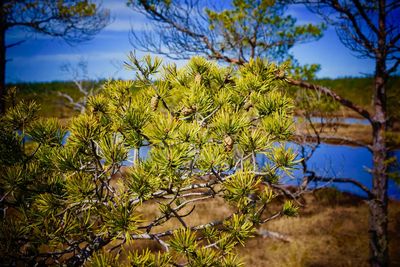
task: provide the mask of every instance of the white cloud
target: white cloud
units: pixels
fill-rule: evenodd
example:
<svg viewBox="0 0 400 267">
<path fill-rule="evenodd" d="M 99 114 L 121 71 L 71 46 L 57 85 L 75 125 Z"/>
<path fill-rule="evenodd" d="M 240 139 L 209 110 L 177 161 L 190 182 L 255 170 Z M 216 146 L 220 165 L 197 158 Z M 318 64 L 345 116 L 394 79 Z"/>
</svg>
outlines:
<svg viewBox="0 0 400 267">
<path fill-rule="evenodd" d="M 117 20 L 116 20 L 105 28 L 106 31 L 123 32 L 128 32 L 132 30 L 137 31 L 151 31 L 153 28 L 151 24 L 147 23 L 144 21 L 137 21 L 133 22 L 129 20 L 125 19 L 119 19 Z"/>
<path fill-rule="evenodd" d="M 290 15 L 296 18 L 297 20 L 297 24 L 301 24 L 318 23 L 322 22 L 322 21 L 319 17 L 308 10 L 306 6 L 302 5 L 289 5 L 288 9 L 285 13 L 285 15 Z"/>
<path fill-rule="evenodd" d="M 130 25 L 129 21 L 123 20 L 117 20 L 113 22 L 104 29 L 107 31 L 115 31 L 119 32 L 130 31 L 131 28 Z"/>
<path fill-rule="evenodd" d="M 101 6 L 105 8 L 110 10 L 112 16 L 113 15 L 130 15 L 134 13 L 133 10 L 126 5 L 126 1 L 122 0 L 106 0 L 108 1 L 104 1 Z"/>
</svg>

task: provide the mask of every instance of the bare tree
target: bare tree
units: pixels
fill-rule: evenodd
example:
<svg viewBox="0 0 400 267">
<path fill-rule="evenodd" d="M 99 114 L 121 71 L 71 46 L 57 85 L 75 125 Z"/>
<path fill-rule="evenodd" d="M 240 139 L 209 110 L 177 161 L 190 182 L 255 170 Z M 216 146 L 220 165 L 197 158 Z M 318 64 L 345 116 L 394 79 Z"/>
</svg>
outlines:
<svg viewBox="0 0 400 267">
<path fill-rule="evenodd" d="M 371 147 L 373 158 L 373 186 L 371 192 L 371 198 L 369 202 L 370 212 L 370 249 L 372 266 L 387 266 L 389 262 L 388 255 L 387 216 L 388 198 L 387 194 L 388 176 L 388 168 L 387 164 L 388 154 L 388 149 L 385 136 L 388 124 L 387 103 L 386 97 L 387 93 L 386 86 L 391 75 L 395 73 L 400 63 L 400 28 L 398 20 L 400 5 L 398 1 L 362 1 L 358 0 L 348 1 L 325 0 L 323 1 L 302 1 L 314 12 L 320 15 L 329 23 L 334 26 L 342 43 L 355 53 L 361 57 L 371 58 L 375 61 L 374 82 L 374 92 L 372 102 L 373 113 L 361 109 L 345 99 L 335 96 L 336 100 L 354 110 L 370 121 L 372 128 L 372 143 Z M 289 80 L 289 82 L 307 88 L 325 91 L 328 95 L 332 92 L 322 87 L 297 81 Z"/>
<path fill-rule="evenodd" d="M 0 114 L 4 113 L 5 107 L 5 103 L 3 98 L 5 94 L 5 88 L 6 50 L 24 42 L 24 39 L 17 42 L 8 44 L 6 41 L 6 34 L 8 30 L 18 27 L 31 31 L 55 37 L 59 37 L 70 43 L 78 42 L 90 39 L 109 23 L 110 18 L 108 10 L 102 8 L 93 1 L 83 0 L 63 0 L 59 1 L 45 0 L 38 0 L 34 1 L 26 0 L 22 1 L 8 0 L 0 0 L 0 9 Z"/>
<path fill-rule="evenodd" d="M 66 100 L 68 104 L 72 109 L 77 111 L 81 113 L 84 113 L 86 109 L 86 105 L 89 97 L 94 95 L 99 92 L 100 88 L 96 86 L 95 81 L 91 80 L 88 74 L 88 62 L 83 58 L 79 60 L 79 61 L 75 67 L 70 63 L 63 64 L 61 67 L 61 70 L 69 75 L 76 87 L 79 91 L 82 96 L 80 98 L 76 99 L 69 94 L 64 92 L 58 92 L 58 94 Z"/>
</svg>

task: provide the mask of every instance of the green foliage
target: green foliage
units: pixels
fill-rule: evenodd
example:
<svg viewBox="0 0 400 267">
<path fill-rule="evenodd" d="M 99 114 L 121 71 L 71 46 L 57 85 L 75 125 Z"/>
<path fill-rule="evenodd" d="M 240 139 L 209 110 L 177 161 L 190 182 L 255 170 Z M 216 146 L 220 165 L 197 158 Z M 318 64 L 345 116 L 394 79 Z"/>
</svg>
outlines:
<svg viewBox="0 0 400 267">
<path fill-rule="evenodd" d="M 225 198 L 229 201 L 235 203 L 240 210 L 244 209 L 250 203 L 255 200 L 251 198 L 253 198 L 256 192 L 261 181 L 254 176 L 253 174 L 249 173 L 236 173 L 235 175 L 230 177 L 224 184 L 224 186 L 227 191 L 225 194 Z"/>
<path fill-rule="evenodd" d="M 150 199 L 153 193 L 154 193 L 160 188 L 162 184 L 162 180 L 158 176 L 157 171 L 151 166 L 150 162 L 143 162 L 136 165 L 131 168 L 126 178 L 126 182 L 128 187 L 132 194 L 136 195 L 139 199 L 144 201 Z"/>
<path fill-rule="evenodd" d="M 268 135 L 264 135 L 266 134 L 260 129 L 256 129 L 249 132 L 245 131 L 243 131 L 239 137 L 239 141 L 240 147 L 243 151 L 245 153 L 252 152 L 260 152 L 265 150 L 271 146 L 270 140 Z"/>
<path fill-rule="evenodd" d="M 147 267 L 164 267 L 171 266 L 171 262 L 172 260 L 171 256 L 167 253 L 160 253 L 156 254 L 151 252 L 151 251 L 147 249 L 139 253 L 138 251 L 130 252 L 129 251 L 128 260 L 128 265 L 130 266 Z"/>
<path fill-rule="evenodd" d="M 23 150 L 20 144 L 21 140 L 19 136 L 11 129 L 6 125 L 6 121 L 4 118 L 0 118 L 0 152 L 1 150 L 0 157 L 0 165 L 4 166 L 5 165 L 7 166 L 22 160 L 23 156 Z"/>
<path fill-rule="evenodd" d="M 70 135 L 68 139 L 68 143 L 72 146 L 78 148 L 87 149 L 91 149 L 93 146 L 93 142 L 99 140 L 101 136 L 102 132 L 101 125 L 98 119 L 94 116 L 90 114 L 84 114 L 84 115 L 77 117 L 73 119 L 70 125 Z"/>
<path fill-rule="evenodd" d="M 106 167 L 111 165 L 115 163 L 116 162 L 122 162 L 126 160 L 127 160 L 127 156 L 128 152 L 126 148 L 122 138 L 120 135 L 114 134 L 113 136 L 107 135 L 101 138 L 99 142 L 98 141 L 99 155 L 100 157 L 105 160 L 104 165 Z"/>
<path fill-rule="evenodd" d="M 268 116 L 274 113 L 278 113 L 280 114 L 284 113 L 287 108 L 292 106 L 292 100 L 287 97 L 278 91 L 270 91 L 272 92 L 262 94 L 252 95 L 252 103 L 254 103 L 254 105 L 260 117 L 261 116 Z"/>
<path fill-rule="evenodd" d="M 294 129 L 293 126 L 293 121 L 289 115 L 287 114 L 282 114 L 274 113 L 270 116 L 269 116 L 262 118 L 261 122 L 261 126 L 265 131 L 271 138 L 273 140 L 287 140 L 292 134 Z"/>
<path fill-rule="evenodd" d="M 4 122 L 10 125 L 11 130 L 19 130 L 23 132 L 25 131 L 26 127 L 28 127 L 30 123 L 32 123 L 37 117 L 37 113 L 39 109 L 38 105 L 33 101 L 28 103 L 22 101 L 19 103 L 14 107 L 10 108 L 5 116 L 5 118 Z"/>
<path fill-rule="evenodd" d="M 28 133 L 29 137 L 34 141 L 41 144 L 49 146 L 60 145 L 62 144 L 66 131 L 62 129 L 62 127 L 57 119 L 41 119 L 36 121 L 32 124 L 31 128 Z"/>
<path fill-rule="evenodd" d="M 286 174 L 290 175 L 290 171 L 294 169 L 295 167 L 302 159 L 296 159 L 298 154 L 294 153 L 294 152 L 292 148 L 288 148 L 284 146 L 280 145 L 282 146 L 274 146 L 273 149 L 266 153 L 264 152 L 269 159 L 270 161 L 275 163 L 275 168 L 278 169 L 283 170 Z"/>
<path fill-rule="evenodd" d="M 88 267 L 114 267 L 119 266 L 117 259 L 114 255 L 102 252 L 96 252 L 91 258 L 85 265 Z M 141 265 L 136 265 L 139 266 Z"/>
<path fill-rule="evenodd" d="M 196 235 L 191 230 L 187 229 L 179 229 L 174 232 L 173 237 L 169 244 L 171 248 L 180 253 L 189 255 L 195 253 L 198 247 L 198 245 L 196 241 Z"/>
<path fill-rule="evenodd" d="M 222 109 L 214 119 L 213 123 L 214 127 L 214 131 L 217 137 L 222 138 L 227 135 L 229 136 L 233 136 L 237 134 L 249 125 L 248 118 L 243 113 L 235 112 L 230 110 Z"/>
<path fill-rule="evenodd" d="M 60 118 L 70 117 L 74 115 L 61 104 L 57 91 L 64 91 L 74 98 L 80 97 L 79 93 L 72 82 L 47 82 L 45 83 L 21 83 L 8 85 L 8 92 L 13 87 L 18 87 L 16 98 L 28 102 L 34 99 L 41 108 L 38 112 L 39 117 L 48 117 L 50 116 Z M 373 85 L 372 78 L 345 77 L 336 79 L 313 79 L 314 82 L 332 89 L 333 91 L 359 105 L 365 108 L 369 108 L 371 100 Z M 400 94 L 400 80 L 398 76 L 393 76 L 389 81 L 387 86 L 388 96 L 388 114 L 393 121 L 399 121 L 400 115 L 396 108 L 399 104 L 396 96 Z M 297 111 L 301 111 L 301 105 L 308 104 L 312 104 L 319 98 L 324 98 L 320 95 L 314 95 L 317 99 L 312 98 L 307 95 L 301 96 L 306 93 L 304 91 L 295 96 L 300 90 L 297 88 L 289 88 L 288 95 L 295 99 L 297 98 L 295 106 Z M 230 97 L 227 90 L 220 91 L 221 101 L 226 102 Z M 101 105 L 108 106 L 108 99 L 101 95 L 100 96 Z M 105 81 L 97 81 L 95 86 L 98 87 Z M 176 75 L 173 73 L 169 79 L 175 79 Z M 6 101 L 10 107 L 12 100 Z M 172 65 L 170 69 L 174 69 Z M 88 103 L 92 107 L 93 105 Z M 331 101 L 332 104 L 336 105 Z M 336 111 L 336 109 L 331 110 Z"/>
<path fill-rule="evenodd" d="M 137 73 L 137 77 L 139 81 L 145 82 L 149 79 L 151 75 L 158 73 L 159 67 L 160 67 L 162 62 L 160 58 L 155 57 L 154 59 L 149 55 L 144 56 L 142 60 L 138 59 L 133 52 L 130 52 L 128 59 L 131 62 L 125 62 L 125 67 L 128 69 L 138 71 Z"/>
<path fill-rule="evenodd" d="M 297 215 L 298 207 L 295 206 L 292 201 L 285 201 L 285 202 L 282 209 L 282 213 L 287 216 L 293 216 Z"/>
<path fill-rule="evenodd" d="M 244 245 L 244 241 L 248 238 L 251 237 L 254 231 L 253 223 L 249 221 L 247 217 L 243 215 L 241 215 L 233 214 L 233 217 L 229 220 L 224 223 L 224 225 L 227 229 L 228 233 L 227 237 L 236 243 L 236 242 L 242 244 L 240 245 Z"/>
<path fill-rule="evenodd" d="M 76 0 L 70 1 L 62 0 L 54 1 L 43 0 L 39 1 L 11 1 L 4 3 L 3 10 L 5 14 L 5 22 L 8 28 L 18 26 L 41 33 L 56 37 L 61 37 L 70 42 L 76 42 L 87 39 L 94 35 L 109 23 L 109 10 L 101 9 L 93 1 L 85 0 Z"/>
<path fill-rule="evenodd" d="M 64 264 L 106 266 L 126 263 L 136 266 L 242 266 L 234 254 L 235 245 L 244 243 L 260 223 L 268 221 L 274 207 L 265 209 L 278 193 L 269 185 L 278 181 L 282 171 L 289 173 L 298 162 L 293 151 L 275 143 L 290 135 L 290 127 L 277 127 L 290 121 L 292 104 L 279 89 L 283 82 L 272 79 L 273 75 L 280 67 L 261 60 L 255 60 L 236 71 L 217 65 L 199 57 L 194 58 L 181 70 L 169 65 L 159 72 L 160 62 L 149 58 L 138 60 L 131 56 L 132 68 L 138 72 L 136 81 L 108 81 L 100 94 L 90 97 L 85 113 L 79 115 L 64 129 L 56 119 L 36 119 L 38 108 L 35 104 L 22 102 L 9 110 L 2 120 L 0 139 L 16 146 L 2 143 L 0 151 L 2 206 L 8 209 L 1 221 L 1 256 L 8 264 L 19 258 L 18 263 L 27 262 L 59 261 Z M 213 198 L 225 199 L 232 209 L 232 213 L 219 221 L 208 224 L 187 223 L 191 214 L 196 211 L 196 204 Z M 147 250 L 141 253 L 125 251 L 127 245 L 149 239 L 158 242 L 164 251 L 158 254 Z M 268 164 L 260 167 L 255 157 L 258 152 L 268 154 Z M 295 215 L 295 208 L 286 203 L 282 212 L 278 210 L 277 214 Z M 128 254 L 126 262 L 110 257 L 122 253 Z M 145 158 L 139 157 L 139 149 L 150 149 Z M 244 81 L 252 77 L 257 81 L 249 87 Z M 14 236 L 11 240 L 7 231 L 12 231 Z M 275 180 L 270 179 L 271 173 L 275 174 Z M 130 151 L 135 155 L 131 161 Z"/>
<path fill-rule="evenodd" d="M 100 235 L 109 235 L 113 236 L 113 239 L 117 239 L 122 238 L 127 241 L 131 240 L 130 239 L 131 235 L 138 232 L 137 228 L 140 221 L 140 215 L 135 215 L 135 211 L 136 207 L 129 198 L 129 195 L 122 194 L 109 201 L 108 205 L 101 206 L 100 216 L 102 217 L 103 224 L 99 232 Z"/>
</svg>

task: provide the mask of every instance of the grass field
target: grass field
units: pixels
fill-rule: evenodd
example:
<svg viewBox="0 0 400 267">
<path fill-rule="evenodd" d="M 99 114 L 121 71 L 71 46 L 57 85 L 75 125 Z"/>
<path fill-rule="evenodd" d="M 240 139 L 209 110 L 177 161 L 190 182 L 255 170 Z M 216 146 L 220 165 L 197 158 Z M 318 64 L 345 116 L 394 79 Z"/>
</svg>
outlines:
<svg viewBox="0 0 400 267">
<path fill-rule="evenodd" d="M 239 250 L 240 255 L 244 256 L 248 266 L 260 267 L 265 266 L 274 266 L 278 267 L 289 266 L 369 266 L 368 259 L 369 252 L 368 243 L 368 207 L 366 202 L 354 196 L 326 188 L 304 196 L 306 206 L 301 209 L 298 217 L 292 218 L 283 218 L 273 221 L 265 226 L 268 230 L 276 231 L 289 237 L 292 242 L 286 243 L 278 240 L 266 239 L 259 237 L 249 240 L 245 247 Z M 389 249 L 391 266 L 400 266 L 400 209 L 400 203 L 391 201 L 389 205 Z"/>
<path fill-rule="evenodd" d="M 53 81 L 55 82 L 33 83 L 25 83 L 9 84 L 7 88 L 16 87 L 17 89 L 17 100 L 34 100 L 41 105 L 41 109 L 39 115 L 45 117 L 56 117 L 61 119 L 70 118 L 78 113 L 68 106 L 68 101 L 59 95 L 59 91 L 65 93 L 71 96 L 74 100 L 78 100 L 82 95 L 72 81 L 60 82 L 62 81 Z M 85 83 L 93 83 L 99 88 L 104 81 L 89 81 Z"/>
<path fill-rule="evenodd" d="M 326 188 L 310 193 L 306 193 L 300 201 L 305 205 L 299 209 L 298 217 L 282 217 L 267 223 L 259 228 L 259 232 L 270 231 L 283 235 L 286 240 L 272 238 L 256 235 L 248 240 L 244 246 L 238 246 L 235 253 L 242 259 L 246 266 L 257 267 L 269 266 L 274 267 L 321 266 L 327 267 L 332 266 L 369 266 L 368 223 L 368 207 L 366 201 L 358 197 L 346 193 L 342 193 L 332 188 Z M 191 216 L 184 218 L 187 225 L 192 226 L 214 220 L 222 219 L 231 212 L 231 208 L 220 198 L 215 198 L 197 204 L 195 209 Z M 400 266 L 400 211 L 400 203 L 396 201 L 389 201 L 389 242 L 390 266 Z M 162 247 L 155 241 L 136 241 L 124 249 L 129 250 L 133 249 L 140 250 L 148 248 L 154 252 L 162 251 Z M 180 223 L 176 220 L 170 220 L 168 223 L 158 228 L 156 232 L 179 227 Z M 154 207 L 148 205 L 142 208 L 146 210 L 146 217 L 153 217 L 159 215 L 159 211 Z M 277 208 L 281 203 L 278 199 L 272 205 L 271 209 Z M 123 252 L 120 258 L 121 263 L 125 261 L 126 257 Z"/>
</svg>

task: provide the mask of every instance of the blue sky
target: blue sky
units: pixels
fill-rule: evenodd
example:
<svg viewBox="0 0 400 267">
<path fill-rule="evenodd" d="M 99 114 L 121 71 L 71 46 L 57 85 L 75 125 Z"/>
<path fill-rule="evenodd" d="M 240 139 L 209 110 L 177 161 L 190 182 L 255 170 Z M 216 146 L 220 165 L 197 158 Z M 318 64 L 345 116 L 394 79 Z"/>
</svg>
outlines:
<svg viewBox="0 0 400 267">
<path fill-rule="evenodd" d="M 20 29 L 14 29 L 6 33 L 7 43 L 11 43 L 23 39 L 28 35 L 27 41 L 22 44 L 7 51 L 7 58 L 11 60 L 7 63 L 6 76 L 7 82 L 24 82 L 66 80 L 71 78 L 70 74 L 63 72 L 60 67 L 65 63 L 75 64 L 82 59 L 88 62 L 89 76 L 93 78 L 118 78 L 129 79 L 134 77 L 133 73 L 124 69 L 122 64 L 129 52 L 133 49 L 129 41 L 129 33 L 132 27 L 135 31 L 151 30 L 151 24 L 141 15 L 126 7 L 124 0 L 103 0 L 103 6 L 110 9 L 114 21 L 104 29 L 90 41 L 71 46 L 61 40 L 42 35 L 24 32 Z M 367 74 L 372 74 L 374 67 L 373 61 L 358 58 L 349 50 L 341 44 L 334 30 L 329 28 L 319 41 L 298 45 L 291 50 L 294 55 L 302 64 L 317 63 L 321 65 L 321 70 L 317 77 L 329 77 L 333 78 L 347 76 L 363 76 Z M 318 22 L 318 18 L 301 6 L 290 7 L 288 12 L 297 18 L 299 23 Z M 165 58 L 165 62 L 173 61 Z"/>
</svg>

